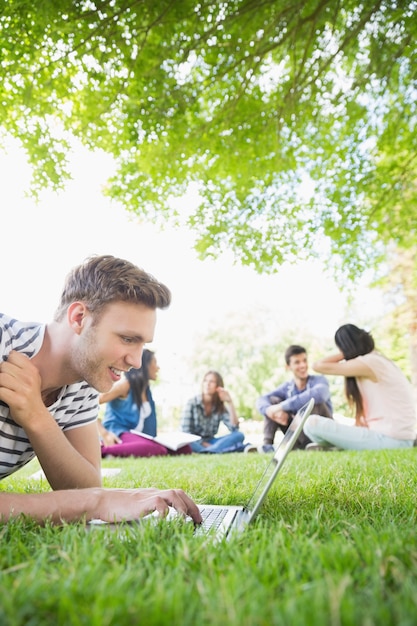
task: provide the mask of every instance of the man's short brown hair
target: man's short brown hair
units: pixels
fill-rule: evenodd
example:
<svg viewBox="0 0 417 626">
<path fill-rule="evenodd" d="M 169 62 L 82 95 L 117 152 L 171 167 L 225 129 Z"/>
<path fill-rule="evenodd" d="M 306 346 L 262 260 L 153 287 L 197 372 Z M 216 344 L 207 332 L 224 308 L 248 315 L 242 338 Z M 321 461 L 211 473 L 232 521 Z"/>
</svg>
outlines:
<svg viewBox="0 0 417 626">
<path fill-rule="evenodd" d="M 142 304 L 152 309 L 163 309 L 169 307 L 171 300 L 171 293 L 168 288 L 142 269 L 128 261 L 109 255 L 97 256 L 90 256 L 81 264 L 72 269 L 66 278 L 59 305 L 55 314 L 55 320 L 59 321 L 63 316 L 68 306 L 74 301 L 82 301 L 92 313 L 99 314 L 107 304 L 118 301 Z"/>
<path fill-rule="evenodd" d="M 285 359 L 287 366 L 288 364 L 289 366 L 291 357 L 293 356 L 302 354 L 307 353 L 305 348 L 299 345 L 294 344 L 289 346 L 285 352 Z"/>
</svg>

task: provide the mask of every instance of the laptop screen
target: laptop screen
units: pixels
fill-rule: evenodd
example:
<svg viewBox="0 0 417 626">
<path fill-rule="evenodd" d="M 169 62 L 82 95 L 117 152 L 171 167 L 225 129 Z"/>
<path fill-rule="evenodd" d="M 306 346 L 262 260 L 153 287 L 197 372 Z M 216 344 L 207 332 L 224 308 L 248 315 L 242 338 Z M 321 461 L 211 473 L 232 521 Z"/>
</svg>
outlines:
<svg viewBox="0 0 417 626">
<path fill-rule="evenodd" d="M 271 485 L 282 466 L 288 454 L 293 447 L 298 437 L 302 430 L 304 424 L 314 405 L 314 400 L 312 399 L 300 409 L 294 417 L 278 447 L 273 457 L 266 467 L 256 487 L 245 508 L 252 518 L 256 515 Z"/>
</svg>

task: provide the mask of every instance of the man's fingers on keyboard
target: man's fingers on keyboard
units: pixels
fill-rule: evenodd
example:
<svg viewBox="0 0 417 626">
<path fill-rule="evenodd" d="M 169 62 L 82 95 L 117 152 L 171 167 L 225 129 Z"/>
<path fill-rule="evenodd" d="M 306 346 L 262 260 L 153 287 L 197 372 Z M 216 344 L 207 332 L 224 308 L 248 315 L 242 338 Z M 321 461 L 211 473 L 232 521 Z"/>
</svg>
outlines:
<svg viewBox="0 0 417 626">
<path fill-rule="evenodd" d="M 202 518 L 199 510 L 196 504 L 189 497 L 183 490 L 179 489 L 169 490 L 166 493 L 165 491 L 167 500 L 171 506 L 175 508 L 177 512 L 181 514 L 185 517 L 188 515 L 197 523 L 200 523 Z"/>
</svg>

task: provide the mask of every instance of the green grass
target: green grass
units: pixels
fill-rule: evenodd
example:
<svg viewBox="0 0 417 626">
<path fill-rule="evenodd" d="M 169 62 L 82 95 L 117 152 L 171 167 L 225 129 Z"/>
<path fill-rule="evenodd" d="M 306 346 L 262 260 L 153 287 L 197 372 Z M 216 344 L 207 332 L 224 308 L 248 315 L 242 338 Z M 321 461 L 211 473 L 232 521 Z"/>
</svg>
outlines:
<svg viewBox="0 0 417 626">
<path fill-rule="evenodd" d="M 209 625 L 270 626 L 329 625 L 333 626 L 416 625 L 417 621 L 416 449 L 401 451 L 357 452 L 292 452 L 254 525 L 229 542 L 213 543 L 192 535 L 192 527 L 174 521 L 137 527 L 122 527 L 117 531 L 101 527 L 89 532 L 80 524 L 59 528 L 38 526 L 25 519 L 0 527 L 0 625 L 31 625 L 41 624 L 102 626 L 126 624 L 200 626 Z M 123 468 L 121 474 L 104 480 L 106 486 L 129 487 L 139 486 L 182 487 L 197 501 L 244 504 L 269 456 L 236 454 L 232 455 L 105 460 L 102 466 Z M 48 485 L 27 479 L 40 466 L 34 463 L 0 483 L 1 490 L 35 491 L 48 489 Z"/>
</svg>

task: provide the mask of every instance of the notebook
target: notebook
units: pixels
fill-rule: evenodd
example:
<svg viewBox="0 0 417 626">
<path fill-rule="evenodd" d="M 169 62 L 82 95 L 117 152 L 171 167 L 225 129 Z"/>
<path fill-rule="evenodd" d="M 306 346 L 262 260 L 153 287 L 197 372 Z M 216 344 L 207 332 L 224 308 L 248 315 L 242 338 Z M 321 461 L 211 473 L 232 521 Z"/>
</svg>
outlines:
<svg viewBox="0 0 417 626">
<path fill-rule="evenodd" d="M 245 506 L 203 505 L 198 505 L 203 518 L 203 523 L 195 528 L 195 534 L 213 534 L 217 538 L 228 538 L 236 532 L 241 532 L 246 526 L 254 521 L 271 487 L 303 428 L 305 422 L 314 407 L 314 400 L 310 399 L 296 414 L 293 419 L 278 447 L 259 480 L 251 497 Z"/>
<path fill-rule="evenodd" d="M 129 432 L 138 435 L 145 438 L 156 442 L 174 451 L 176 451 L 180 448 L 190 444 L 191 443 L 202 440 L 200 436 L 180 431 L 170 432 L 155 436 L 151 436 L 139 431 L 134 429 Z"/>
</svg>

